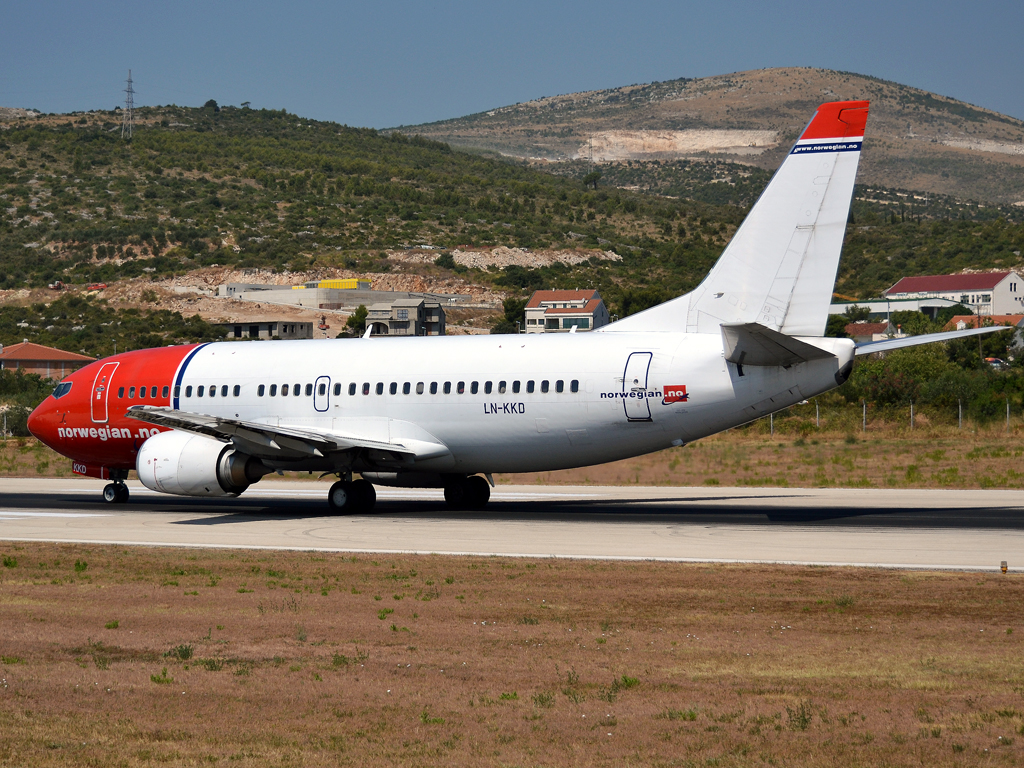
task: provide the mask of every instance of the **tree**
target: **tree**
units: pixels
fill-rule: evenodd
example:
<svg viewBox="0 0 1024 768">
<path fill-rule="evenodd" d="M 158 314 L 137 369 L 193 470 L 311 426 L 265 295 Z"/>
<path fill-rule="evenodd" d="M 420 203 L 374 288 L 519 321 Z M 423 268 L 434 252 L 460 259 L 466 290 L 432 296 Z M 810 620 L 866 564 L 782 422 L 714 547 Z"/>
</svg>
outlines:
<svg viewBox="0 0 1024 768">
<path fill-rule="evenodd" d="M 526 299 L 509 297 L 503 301 L 503 308 L 504 314 L 503 318 L 493 325 L 490 331 L 491 334 L 513 334 L 518 333 L 524 321 L 524 312 L 527 301 Z"/>
<path fill-rule="evenodd" d="M 595 191 L 598 187 L 598 183 L 602 177 L 602 172 L 595 170 L 590 172 L 583 177 L 583 184 L 588 187 L 592 187 Z"/>
<path fill-rule="evenodd" d="M 368 312 L 366 306 L 361 304 L 357 308 L 353 314 L 347 319 L 345 327 L 347 333 L 355 335 L 362 335 L 365 331 Z"/>
<path fill-rule="evenodd" d="M 204 109 L 211 109 L 215 112 L 219 112 L 220 108 L 216 101 L 210 98 L 203 106 Z"/>
</svg>

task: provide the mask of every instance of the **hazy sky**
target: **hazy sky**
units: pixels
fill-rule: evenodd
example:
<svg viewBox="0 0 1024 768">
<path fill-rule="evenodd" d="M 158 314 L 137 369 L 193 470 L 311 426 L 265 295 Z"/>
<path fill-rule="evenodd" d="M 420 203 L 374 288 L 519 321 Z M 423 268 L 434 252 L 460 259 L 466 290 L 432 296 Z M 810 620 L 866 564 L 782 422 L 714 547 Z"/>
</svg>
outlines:
<svg viewBox="0 0 1024 768">
<path fill-rule="evenodd" d="M 283 108 L 303 116 L 361 126 L 384 127 L 445 119 L 543 96 L 683 77 L 705 76 L 775 66 L 811 66 L 850 71 L 893 80 L 1024 118 L 1024 7 L 1020 0 L 959 2 L 674 2 L 658 0 L 566 2 L 411 2 L 406 0 L 251 2 L 156 2 L 0 0 L 0 104 L 58 112 L 113 107 L 124 102 L 124 79 L 132 68 L 137 105 L 175 104 L 197 106 L 212 98 L 225 105 L 250 101 L 253 107 Z"/>
</svg>

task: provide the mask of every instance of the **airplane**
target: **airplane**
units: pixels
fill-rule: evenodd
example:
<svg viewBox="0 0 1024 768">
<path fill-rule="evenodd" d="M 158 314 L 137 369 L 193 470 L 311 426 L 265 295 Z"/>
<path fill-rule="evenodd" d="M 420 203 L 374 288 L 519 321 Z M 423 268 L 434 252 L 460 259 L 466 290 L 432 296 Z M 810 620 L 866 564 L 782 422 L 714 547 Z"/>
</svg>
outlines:
<svg viewBox="0 0 1024 768">
<path fill-rule="evenodd" d="M 488 502 L 494 474 L 545 471 L 599 464 L 685 444 L 773 413 L 841 385 L 849 378 L 856 356 L 1002 329 L 981 328 L 862 343 L 824 336 L 868 113 L 868 101 L 822 103 L 706 278 L 691 292 L 587 333 L 360 339 L 220 342 L 131 351 L 96 361 L 63 379 L 30 416 L 28 428 L 42 442 L 71 459 L 75 474 L 109 480 L 102 497 L 113 504 L 126 502 L 129 470 L 150 490 L 193 497 L 235 497 L 269 473 L 298 470 L 339 476 L 327 493 L 329 509 L 335 515 L 371 511 L 376 499 L 375 485 L 443 488 L 445 501 L 454 509 L 480 509 Z"/>
</svg>

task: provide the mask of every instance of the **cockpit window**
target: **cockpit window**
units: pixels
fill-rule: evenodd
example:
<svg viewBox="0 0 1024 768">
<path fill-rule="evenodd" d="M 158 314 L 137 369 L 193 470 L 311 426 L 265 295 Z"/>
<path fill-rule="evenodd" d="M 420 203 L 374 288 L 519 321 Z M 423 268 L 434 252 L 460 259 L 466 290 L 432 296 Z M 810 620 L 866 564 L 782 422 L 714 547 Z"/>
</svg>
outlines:
<svg viewBox="0 0 1024 768">
<path fill-rule="evenodd" d="M 52 395 L 55 399 L 59 399 L 65 395 L 71 390 L 72 386 L 72 382 L 61 382 L 53 391 Z"/>
</svg>

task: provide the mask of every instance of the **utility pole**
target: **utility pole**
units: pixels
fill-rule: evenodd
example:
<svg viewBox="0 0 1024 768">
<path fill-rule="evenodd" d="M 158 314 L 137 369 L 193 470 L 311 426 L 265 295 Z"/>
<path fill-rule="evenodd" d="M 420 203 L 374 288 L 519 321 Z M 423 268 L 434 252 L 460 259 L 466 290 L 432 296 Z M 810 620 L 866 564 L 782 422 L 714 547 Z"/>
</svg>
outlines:
<svg viewBox="0 0 1024 768">
<path fill-rule="evenodd" d="M 121 138 L 130 140 L 132 137 L 134 122 L 134 96 L 133 83 L 131 75 L 131 70 L 129 70 L 125 91 L 126 95 L 125 108 L 123 115 L 121 134 Z"/>
</svg>

